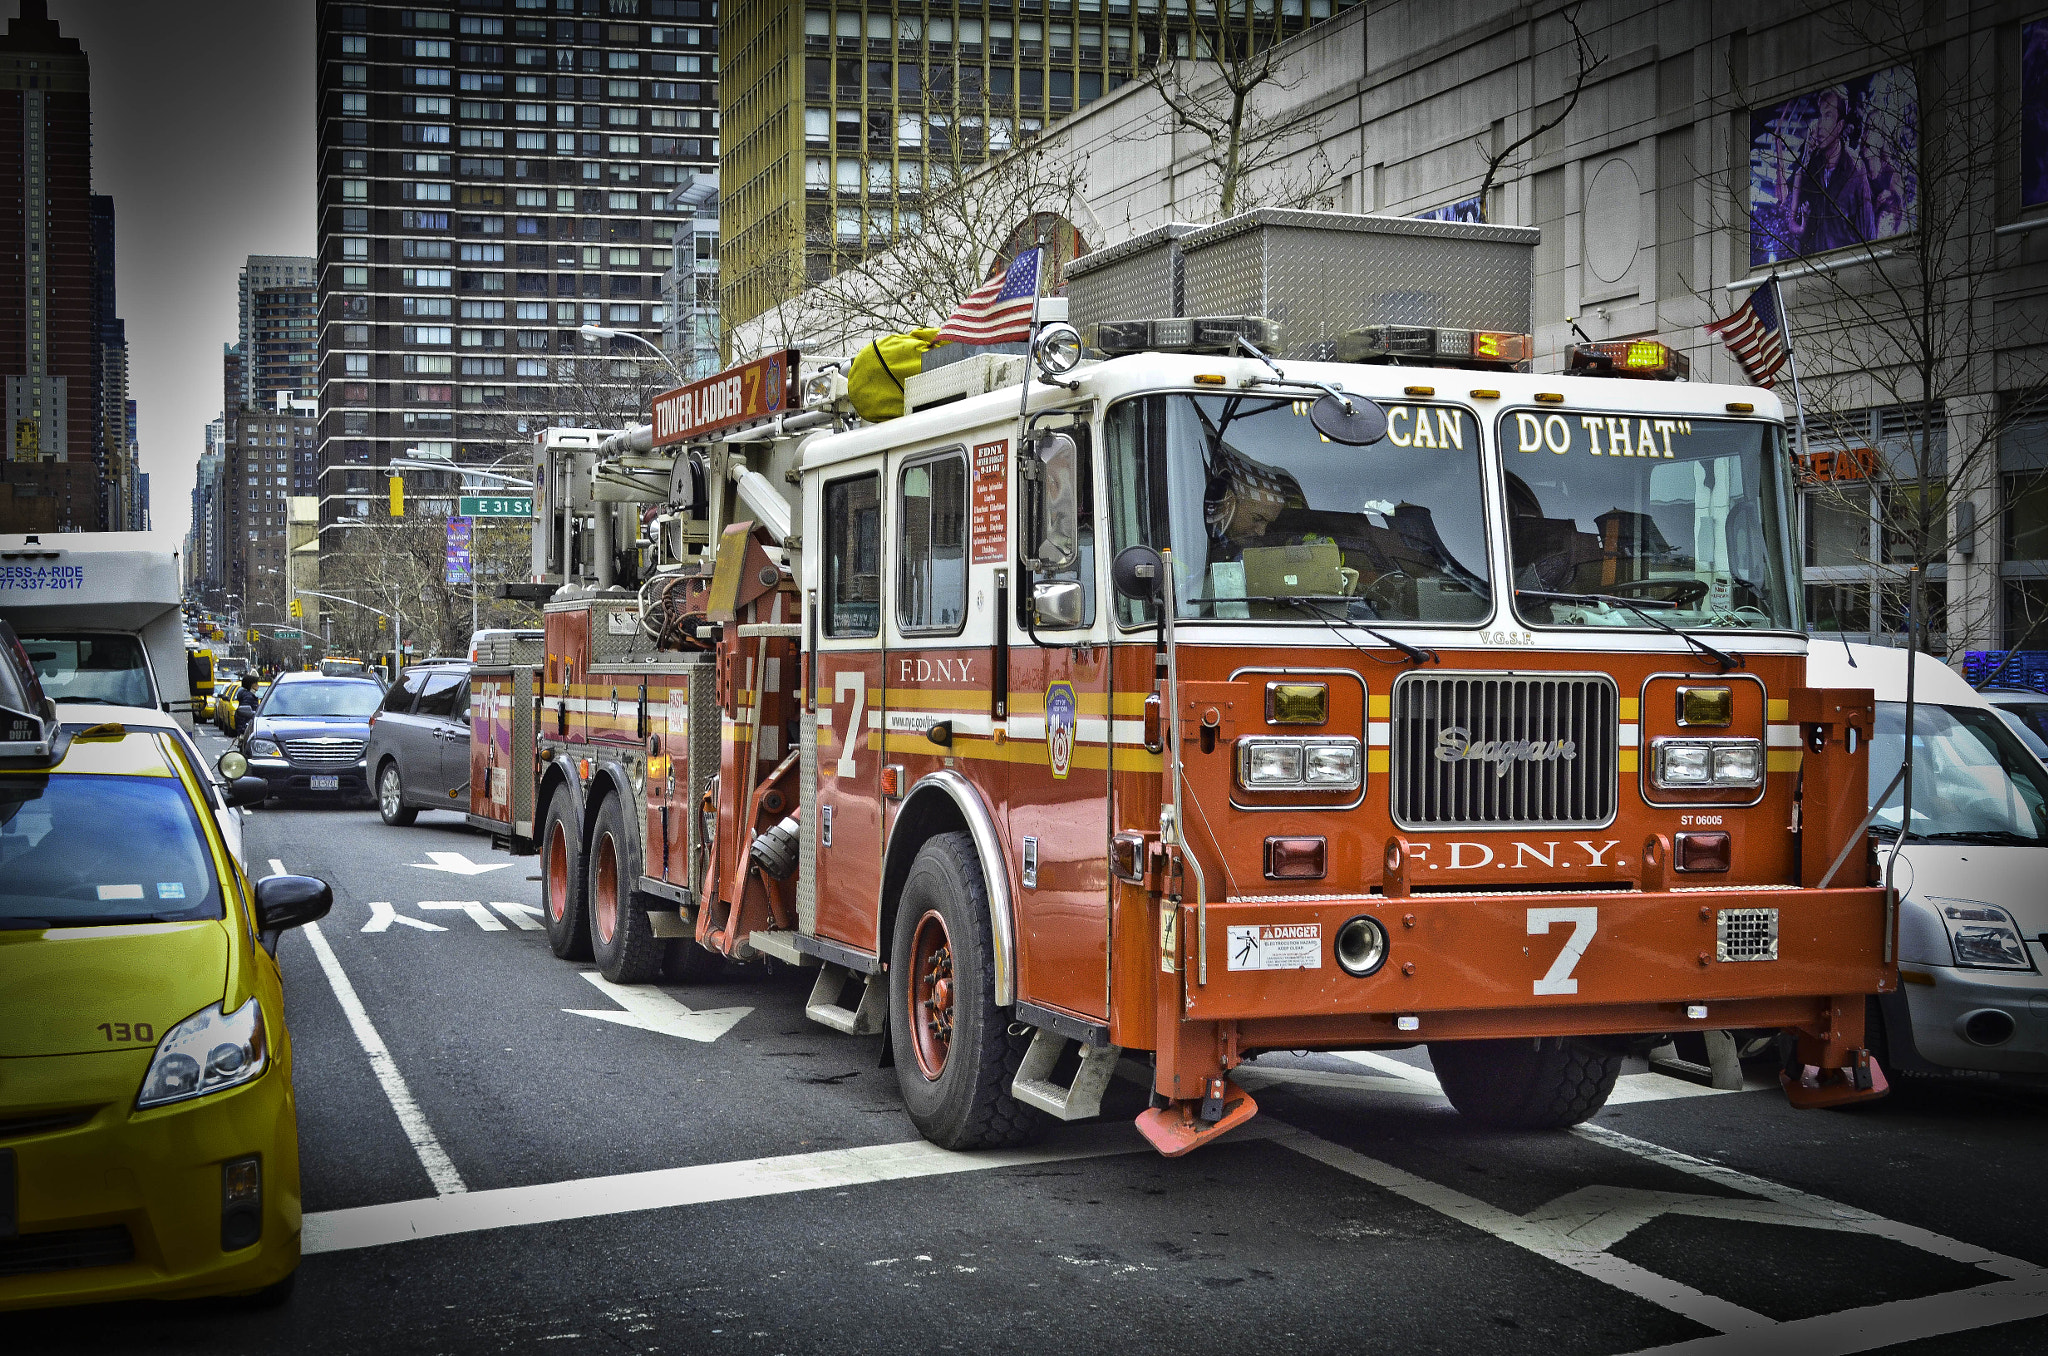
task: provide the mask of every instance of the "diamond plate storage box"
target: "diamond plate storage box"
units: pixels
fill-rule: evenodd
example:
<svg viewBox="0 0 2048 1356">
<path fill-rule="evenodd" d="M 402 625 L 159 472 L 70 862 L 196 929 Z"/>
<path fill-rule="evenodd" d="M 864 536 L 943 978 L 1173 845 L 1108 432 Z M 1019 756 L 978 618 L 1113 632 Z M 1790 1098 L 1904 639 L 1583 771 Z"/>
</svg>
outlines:
<svg viewBox="0 0 2048 1356">
<path fill-rule="evenodd" d="M 1182 259 L 1179 241 L 1203 229 L 1197 226 L 1176 221 L 1071 261 L 1065 270 L 1070 322 L 1082 329 L 1101 321 L 1175 317 L 1183 315 Z"/>
<path fill-rule="evenodd" d="M 1536 228 L 1427 221 L 1405 218 L 1262 208 L 1227 220 L 1175 241 L 1184 259 L 1187 315 L 1262 315 L 1282 323 L 1282 357 L 1330 360 L 1340 336 L 1366 325 L 1399 324 L 1531 332 L 1534 248 L 1541 236 Z"/>
</svg>

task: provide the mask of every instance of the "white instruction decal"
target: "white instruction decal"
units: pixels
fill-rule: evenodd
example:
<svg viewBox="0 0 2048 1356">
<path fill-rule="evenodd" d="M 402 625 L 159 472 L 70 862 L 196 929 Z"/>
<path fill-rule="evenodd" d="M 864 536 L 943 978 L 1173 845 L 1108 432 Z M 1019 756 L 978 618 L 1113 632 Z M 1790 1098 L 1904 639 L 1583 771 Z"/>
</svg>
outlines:
<svg viewBox="0 0 2048 1356">
<path fill-rule="evenodd" d="M 1235 925 L 1228 927 L 1228 969 L 1232 971 L 1251 970 L 1285 970 L 1321 967 L 1320 925 L 1316 923 L 1296 924 Z"/>
</svg>

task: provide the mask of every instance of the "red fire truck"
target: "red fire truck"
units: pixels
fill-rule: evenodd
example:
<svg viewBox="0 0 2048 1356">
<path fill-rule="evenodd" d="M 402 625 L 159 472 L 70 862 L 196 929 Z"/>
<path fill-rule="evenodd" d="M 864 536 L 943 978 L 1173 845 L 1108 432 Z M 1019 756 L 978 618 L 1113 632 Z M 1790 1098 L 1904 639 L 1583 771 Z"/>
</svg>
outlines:
<svg viewBox="0 0 2048 1356">
<path fill-rule="evenodd" d="M 483 654 L 473 682 L 472 822 L 539 858 L 552 946 L 622 982 L 699 975 L 714 956 L 815 967 L 808 1016 L 847 1034 L 884 1035 L 910 1115 L 927 1138 L 953 1148 L 1011 1144 L 1098 1109 L 1120 1057 L 1149 1055 L 1152 1097 L 1138 1127 L 1164 1154 L 1186 1153 L 1255 1113 L 1231 1070 L 1265 1050 L 1427 1047 L 1457 1109 L 1495 1125 L 1565 1126 L 1599 1109 L 1626 1054 L 1705 1028 L 1783 1032 L 1784 1088 L 1801 1107 L 1882 1096 L 1886 1081 L 1864 1047 L 1865 998 L 1895 986 L 1892 904 L 1873 880 L 1865 810 L 1869 693 L 1808 688 L 1783 413 L 1770 392 L 1683 381 L 1685 357 L 1651 340 L 1578 345 L 1561 376 L 1528 372 L 1528 230 L 1264 211 L 1199 231 L 1168 227 L 1073 272 L 1074 326 L 1042 325 L 1029 356 L 977 355 L 911 379 L 903 417 L 867 426 L 850 417 L 843 380 L 781 352 L 667 394 L 633 431 L 548 430 L 537 447 L 535 577 L 557 582 L 539 652 Z"/>
</svg>

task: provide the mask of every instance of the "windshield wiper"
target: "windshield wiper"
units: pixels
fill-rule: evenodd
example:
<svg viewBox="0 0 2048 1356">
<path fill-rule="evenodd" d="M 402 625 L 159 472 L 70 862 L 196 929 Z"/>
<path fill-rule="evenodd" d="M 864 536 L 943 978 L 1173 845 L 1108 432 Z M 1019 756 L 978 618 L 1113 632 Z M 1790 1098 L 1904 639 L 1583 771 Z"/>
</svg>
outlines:
<svg viewBox="0 0 2048 1356">
<path fill-rule="evenodd" d="M 1635 612 L 1655 628 L 1678 637 L 1694 650 L 1717 664 L 1721 672 L 1747 667 L 1744 659 L 1718 649 L 1685 630 L 1671 626 L 1654 615 L 1652 608 L 1675 609 L 1678 604 L 1663 600 L 1636 600 L 1608 594 L 1525 589 L 1514 590 L 1518 596 L 1545 601 L 1588 601 L 1627 608 Z"/>
<path fill-rule="evenodd" d="M 1912 835 L 1912 841 L 1972 843 L 1989 845 L 2038 846 L 2042 840 L 2028 837 L 2011 830 L 1988 830 L 1954 830 Z"/>
<path fill-rule="evenodd" d="M 1347 617 L 1336 617 L 1316 606 L 1315 595 L 1290 595 L 1260 600 L 1301 604 L 1331 625 L 1355 627 L 1387 645 L 1398 650 L 1413 664 L 1440 663 L 1440 659 L 1434 650 L 1426 650 L 1386 634 L 1373 627 Z"/>
</svg>

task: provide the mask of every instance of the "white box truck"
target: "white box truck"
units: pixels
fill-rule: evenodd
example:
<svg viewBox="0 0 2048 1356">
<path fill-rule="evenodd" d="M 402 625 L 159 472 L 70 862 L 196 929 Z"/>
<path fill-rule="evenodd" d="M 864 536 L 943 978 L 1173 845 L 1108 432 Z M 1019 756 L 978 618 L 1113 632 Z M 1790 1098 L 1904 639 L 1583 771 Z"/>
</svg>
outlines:
<svg viewBox="0 0 2048 1356">
<path fill-rule="evenodd" d="M 171 713 L 189 730 L 193 718 L 184 641 L 179 540 L 164 533 L 107 532 L 51 534 L 0 534 L 0 614 L 13 626 L 37 671 L 46 693 L 56 702 L 150 707 Z"/>
</svg>

